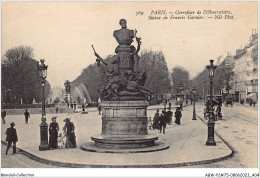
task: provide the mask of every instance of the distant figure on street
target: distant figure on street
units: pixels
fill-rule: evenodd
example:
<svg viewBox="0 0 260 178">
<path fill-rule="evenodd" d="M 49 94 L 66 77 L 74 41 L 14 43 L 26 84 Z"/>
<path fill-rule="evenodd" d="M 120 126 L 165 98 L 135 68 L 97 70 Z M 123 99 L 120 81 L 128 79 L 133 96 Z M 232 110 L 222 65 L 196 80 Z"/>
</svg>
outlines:
<svg viewBox="0 0 260 178">
<path fill-rule="evenodd" d="M 2 110 L 1 115 L 2 119 L 2 123 L 5 124 L 6 111 L 4 110 Z"/>
<path fill-rule="evenodd" d="M 24 115 L 25 115 L 25 123 L 28 124 L 28 119 L 30 116 L 29 112 L 28 112 L 26 108 Z"/>
<path fill-rule="evenodd" d="M 56 149 L 57 147 L 57 141 L 59 129 L 59 125 L 56 121 L 56 118 L 58 117 L 52 117 L 51 120 L 52 118 L 52 123 L 50 123 L 49 132 L 49 148 L 52 149 Z"/>
<path fill-rule="evenodd" d="M 74 110 L 76 110 L 76 103 L 74 103 Z"/>
<path fill-rule="evenodd" d="M 102 109 L 100 105 L 98 103 L 98 107 L 99 115 L 101 115 L 101 109 Z"/>
<path fill-rule="evenodd" d="M 159 120 L 160 134 L 163 129 L 163 134 L 165 134 L 166 124 L 167 123 L 166 118 L 166 111 L 164 110 L 162 110 L 162 114 L 159 116 Z"/>
<path fill-rule="evenodd" d="M 171 103 L 169 101 L 169 107 L 171 110 Z"/>
<path fill-rule="evenodd" d="M 188 104 L 188 100 L 186 100 L 186 107 Z"/>
<path fill-rule="evenodd" d="M 70 106 L 73 110 L 73 103 L 71 103 Z"/>
<path fill-rule="evenodd" d="M 153 129 L 159 129 L 159 110 L 158 108 L 154 116 L 153 121 Z"/>
<path fill-rule="evenodd" d="M 86 105 L 82 104 L 82 111 L 85 111 L 85 106 Z"/>
<path fill-rule="evenodd" d="M 8 154 L 8 150 L 9 150 L 13 142 L 13 154 L 16 154 L 16 142 L 18 142 L 18 139 L 16 129 L 14 128 L 15 124 L 13 121 L 10 125 L 12 127 L 8 128 L 7 129 L 5 134 L 7 135 L 6 140 L 8 143 L 6 151 L 6 155 Z"/>
<path fill-rule="evenodd" d="M 178 106 L 175 112 L 175 116 L 176 120 L 175 118 L 175 123 L 179 125 L 181 124 L 180 121 L 180 120 L 182 116 L 182 115 L 181 111 L 179 107 Z"/>
<path fill-rule="evenodd" d="M 58 113 L 59 109 L 57 105 L 56 109 L 56 113 Z"/>
<path fill-rule="evenodd" d="M 252 106 L 252 102 L 253 103 L 251 98 L 249 104 L 250 102 L 250 106 Z"/>
<path fill-rule="evenodd" d="M 256 103 L 254 99 L 253 101 L 253 107 L 254 105 L 254 108 Z"/>
<path fill-rule="evenodd" d="M 173 112 L 172 112 L 170 107 L 169 107 L 167 112 L 166 113 L 166 120 L 169 125 L 171 125 L 172 121 Z"/>
<path fill-rule="evenodd" d="M 75 127 L 72 121 L 71 123 L 69 118 L 67 118 L 63 121 L 66 122 L 63 128 L 64 134 L 66 137 L 65 148 L 74 148 L 78 147 L 76 145 L 75 130 Z"/>
<path fill-rule="evenodd" d="M 192 99 L 190 101 L 192 106 Z"/>
</svg>

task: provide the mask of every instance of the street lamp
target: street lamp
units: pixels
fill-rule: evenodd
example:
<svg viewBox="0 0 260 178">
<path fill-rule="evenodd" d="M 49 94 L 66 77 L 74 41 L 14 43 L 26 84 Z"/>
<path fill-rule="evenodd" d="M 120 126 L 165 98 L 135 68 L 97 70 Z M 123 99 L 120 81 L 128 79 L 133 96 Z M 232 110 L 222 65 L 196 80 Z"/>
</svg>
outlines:
<svg viewBox="0 0 260 178">
<path fill-rule="evenodd" d="M 42 88 L 43 89 L 42 106 L 42 116 L 41 121 L 42 121 L 40 125 L 40 141 L 39 150 L 41 151 L 49 149 L 48 142 L 48 124 L 46 122 L 45 102 L 45 91 L 44 93 L 45 80 L 47 77 L 47 70 L 48 66 L 45 65 L 44 62 L 46 60 L 42 59 L 39 61 L 41 62 L 40 64 L 38 63 L 39 76 L 40 76 Z"/>
<path fill-rule="evenodd" d="M 195 87 L 192 88 L 193 98 L 193 119 L 191 120 L 198 120 L 196 118 L 195 105 L 195 97 L 196 91 Z"/>
<path fill-rule="evenodd" d="M 207 145 L 211 146 L 215 146 L 216 144 L 215 140 L 214 139 L 214 126 L 215 124 L 214 119 L 213 102 L 213 89 L 212 91 L 213 85 L 213 79 L 215 75 L 216 66 L 213 65 L 214 60 L 210 60 L 210 65 L 207 66 L 208 72 L 209 72 L 210 84 L 210 100 L 209 113 L 208 130 L 208 138 L 206 144 Z"/>
<path fill-rule="evenodd" d="M 183 110 L 183 97 L 182 90 L 183 88 L 181 83 L 179 86 L 179 90 L 180 104 L 180 109 Z"/>
</svg>

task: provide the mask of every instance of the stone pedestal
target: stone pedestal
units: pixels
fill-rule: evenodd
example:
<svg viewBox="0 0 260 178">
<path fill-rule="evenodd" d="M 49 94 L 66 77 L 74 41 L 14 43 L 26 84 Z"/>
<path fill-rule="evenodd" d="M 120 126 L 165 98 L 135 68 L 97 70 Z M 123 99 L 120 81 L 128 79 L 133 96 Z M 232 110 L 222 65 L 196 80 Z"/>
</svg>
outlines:
<svg viewBox="0 0 260 178">
<path fill-rule="evenodd" d="M 49 149 L 48 140 L 48 124 L 46 122 L 42 122 L 40 125 L 40 141 L 39 150 L 42 151 L 47 150 Z"/>
<path fill-rule="evenodd" d="M 101 101 L 102 113 L 102 131 L 101 135 L 92 136 L 91 139 L 95 143 L 88 143 L 81 146 L 82 149 L 87 151 L 98 152 L 126 153 L 137 152 L 146 152 L 163 150 L 168 148 L 168 146 L 164 144 L 160 143 L 154 143 L 159 138 L 155 135 L 148 135 L 147 124 L 147 110 L 148 102 L 144 100 L 139 101 Z"/>
</svg>

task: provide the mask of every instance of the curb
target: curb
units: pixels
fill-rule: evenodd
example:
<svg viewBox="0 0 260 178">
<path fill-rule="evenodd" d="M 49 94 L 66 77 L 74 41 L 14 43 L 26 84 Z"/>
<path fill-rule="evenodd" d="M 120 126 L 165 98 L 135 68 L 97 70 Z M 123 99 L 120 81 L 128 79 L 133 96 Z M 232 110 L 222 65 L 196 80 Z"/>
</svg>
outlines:
<svg viewBox="0 0 260 178">
<path fill-rule="evenodd" d="M 22 149 L 17 147 L 18 152 L 24 155 L 30 159 L 49 165 L 58 166 L 58 167 L 75 168 L 171 168 L 188 166 L 204 164 L 209 164 L 215 162 L 217 162 L 233 157 L 235 152 L 231 145 L 224 140 L 219 134 L 215 132 L 216 135 L 230 148 L 232 152 L 229 154 L 225 156 L 218 158 L 206 160 L 190 162 L 176 163 L 172 164 L 148 165 L 95 165 L 83 164 L 71 163 L 55 161 L 50 160 L 42 158 L 41 158 L 26 151 Z M 5 141 L 1 140 L 2 144 L 7 146 L 7 144 Z M 205 121 L 204 121 L 197 115 L 202 122 L 207 125 Z"/>
<path fill-rule="evenodd" d="M 234 156 L 236 152 L 234 148 L 219 134 L 215 129 L 214 132 L 227 146 L 232 150 L 231 157 L 233 157 Z M 206 125 L 207 125 L 206 121 L 203 120 L 200 116 L 196 114 L 201 121 Z"/>
</svg>

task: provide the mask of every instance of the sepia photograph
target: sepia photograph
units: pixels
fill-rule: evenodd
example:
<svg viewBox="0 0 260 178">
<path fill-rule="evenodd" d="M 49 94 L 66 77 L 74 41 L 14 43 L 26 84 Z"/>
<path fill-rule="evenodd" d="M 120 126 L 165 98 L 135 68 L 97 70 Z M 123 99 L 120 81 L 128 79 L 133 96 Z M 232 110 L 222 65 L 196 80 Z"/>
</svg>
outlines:
<svg viewBox="0 0 260 178">
<path fill-rule="evenodd" d="M 258 128 L 258 1 L 109 1 L 2 1 L 1 7 L 1 177 L 104 177 L 108 176 L 185 177 L 259 177 Z"/>
</svg>

